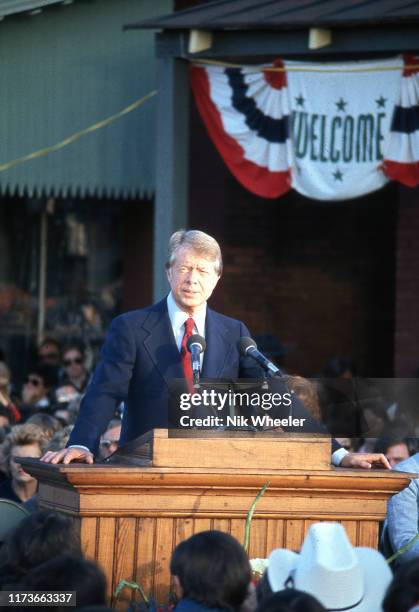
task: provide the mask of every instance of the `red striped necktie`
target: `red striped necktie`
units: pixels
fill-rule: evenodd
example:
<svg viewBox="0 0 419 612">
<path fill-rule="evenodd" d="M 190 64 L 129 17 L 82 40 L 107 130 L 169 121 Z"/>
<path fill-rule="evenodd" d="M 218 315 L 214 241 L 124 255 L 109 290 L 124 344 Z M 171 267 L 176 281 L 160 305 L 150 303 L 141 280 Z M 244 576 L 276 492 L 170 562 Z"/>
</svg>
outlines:
<svg viewBox="0 0 419 612">
<path fill-rule="evenodd" d="M 181 345 L 181 360 L 185 378 L 187 382 L 190 393 L 194 393 L 193 384 L 193 375 L 191 355 L 187 348 L 187 342 L 191 335 L 192 336 L 194 331 L 195 323 L 193 318 L 189 317 L 185 323 L 185 330 Z"/>
</svg>

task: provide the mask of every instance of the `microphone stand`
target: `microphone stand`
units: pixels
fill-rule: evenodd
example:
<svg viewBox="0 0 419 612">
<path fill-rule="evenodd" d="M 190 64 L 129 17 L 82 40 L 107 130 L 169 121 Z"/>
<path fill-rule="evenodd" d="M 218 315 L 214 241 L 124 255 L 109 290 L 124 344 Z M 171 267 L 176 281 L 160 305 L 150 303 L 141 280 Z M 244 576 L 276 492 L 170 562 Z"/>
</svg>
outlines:
<svg viewBox="0 0 419 612">
<path fill-rule="evenodd" d="M 193 386 L 195 390 L 199 390 L 200 388 L 200 369 L 198 368 L 193 370 Z"/>
</svg>

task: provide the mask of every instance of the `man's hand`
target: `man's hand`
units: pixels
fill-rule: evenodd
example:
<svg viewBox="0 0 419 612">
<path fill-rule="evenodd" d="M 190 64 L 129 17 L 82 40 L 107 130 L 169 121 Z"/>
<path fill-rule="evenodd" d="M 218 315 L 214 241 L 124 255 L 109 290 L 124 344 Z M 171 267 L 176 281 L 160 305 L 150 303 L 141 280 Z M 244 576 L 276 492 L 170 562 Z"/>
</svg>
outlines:
<svg viewBox="0 0 419 612">
<path fill-rule="evenodd" d="M 373 466 L 381 468 L 392 469 L 387 459 L 384 454 L 378 453 L 362 453 L 348 452 L 343 458 L 340 464 L 340 467 L 352 468 L 356 468 L 371 469 Z"/>
<path fill-rule="evenodd" d="M 81 448 L 71 447 L 73 448 L 66 448 L 60 451 L 52 452 L 54 451 L 48 451 L 40 460 L 47 463 L 56 464 L 60 463 L 67 464 L 73 461 L 82 462 L 90 464 L 93 464 L 94 461 L 93 454 L 90 452 Z"/>
</svg>

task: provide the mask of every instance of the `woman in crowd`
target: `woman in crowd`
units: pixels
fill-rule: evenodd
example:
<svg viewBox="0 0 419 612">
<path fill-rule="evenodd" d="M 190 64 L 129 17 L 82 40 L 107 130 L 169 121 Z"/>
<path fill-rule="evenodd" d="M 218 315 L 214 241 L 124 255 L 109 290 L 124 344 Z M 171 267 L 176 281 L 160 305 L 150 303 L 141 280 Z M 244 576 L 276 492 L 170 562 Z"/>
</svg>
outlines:
<svg viewBox="0 0 419 612">
<path fill-rule="evenodd" d="M 16 399 L 13 397 L 12 390 L 10 369 L 4 361 L 0 361 L 0 407 L 4 410 L 3 414 L 9 419 L 9 426 L 20 421 L 22 417 L 17 405 Z M 8 425 L 0 420 L 0 426 L 6 426 Z"/>
<path fill-rule="evenodd" d="M 36 479 L 25 471 L 21 465 L 15 461 L 14 457 L 27 458 L 40 458 L 45 452 L 48 440 L 41 428 L 36 425 L 27 423 L 14 426 L 10 432 L 6 437 L 0 449 L 1 453 L 2 464 L 8 477 L 0 485 L 0 497 L 20 503 L 27 501 L 36 493 L 38 483 Z"/>
<path fill-rule="evenodd" d="M 78 393 L 84 393 L 89 381 L 89 372 L 86 365 L 85 353 L 81 346 L 77 344 L 72 345 L 67 345 L 63 351 L 63 356 L 64 378 L 62 382 L 65 384 L 70 384 L 75 388 Z"/>
</svg>

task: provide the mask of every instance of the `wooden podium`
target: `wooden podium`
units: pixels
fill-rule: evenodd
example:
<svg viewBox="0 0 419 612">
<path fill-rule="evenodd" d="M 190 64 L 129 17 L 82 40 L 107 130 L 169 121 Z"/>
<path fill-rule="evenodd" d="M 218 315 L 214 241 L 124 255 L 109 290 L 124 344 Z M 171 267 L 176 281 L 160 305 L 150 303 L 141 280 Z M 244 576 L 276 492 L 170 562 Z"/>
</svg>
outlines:
<svg viewBox="0 0 419 612">
<path fill-rule="evenodd" d="M 407 474 L 383 470 L 353 470 L 330 467 L 330 439 L 292 436 L 288 434 L 236 432 L 228 435 L 201 432 L 193 436 L 171 437 L 166 430 L 155 430 L 143 436 L 135 455 L 120 456 L 121 464 L 74 464 L 53 466 L 29 459 L 20 461 L 39 481 L 40 508 L 57 510 L 76 517 L 85 554 L 100 563 L 107 575 L 110 595 L 121 579 L 134 580 L 140 583 L 147 594 L 153 594 L 159 602 L 165 602 L 171 589 L 169 563 L 173 548 L 182 540 L 201 530 L 217 529 L 229 532 L 242 542 L 247 511 L 258 492 L 268 480 L 270 486 L 258 503 L 252 524 L 249 557 L 266 557 L 273 548 L 282 547 L 298 550 L 310 523 L 326 520 L 338 521 L 343 524 L 353 544 L 377 547 L 379 522 L 385 518 L 387 498 L 403 489 L 411 481 Z M 123 600 L 118 606 L 124 608 Z"/>
</svg>

